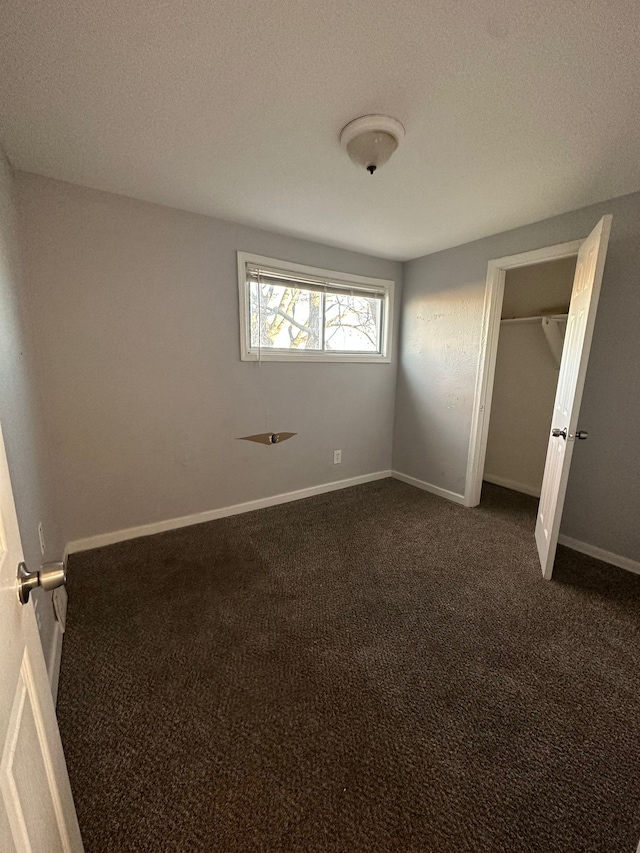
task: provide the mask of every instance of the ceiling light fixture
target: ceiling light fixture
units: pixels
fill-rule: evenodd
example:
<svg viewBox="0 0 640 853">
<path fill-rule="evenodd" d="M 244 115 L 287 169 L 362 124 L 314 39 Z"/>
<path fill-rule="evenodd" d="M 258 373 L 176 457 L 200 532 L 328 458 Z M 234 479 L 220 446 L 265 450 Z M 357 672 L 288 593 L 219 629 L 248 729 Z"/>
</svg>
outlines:
<svg viewBox="0 0 640 853">
<path fill-rule="evenodd" d="M 357 165 L 363 166 L 372 176 L 375 171 L 389 160 L 405 133 L 403 125 L 398 121 L 386 115 L 366 115 L 349 122 L 342 130 L 340 134 L 340 143 L 347 152 L 351 160 Z"/>
</svg>

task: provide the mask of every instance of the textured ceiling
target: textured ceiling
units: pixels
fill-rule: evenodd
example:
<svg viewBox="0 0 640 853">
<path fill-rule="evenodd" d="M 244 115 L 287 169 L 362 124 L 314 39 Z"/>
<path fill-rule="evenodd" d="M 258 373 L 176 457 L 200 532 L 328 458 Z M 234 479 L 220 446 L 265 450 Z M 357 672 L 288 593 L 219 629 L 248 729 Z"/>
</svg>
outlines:
<svg viewBox="0 0 640 853">
<path fill-rule="evenodd" d="M 637 98 L 640 87 L 640 11 L 636 0 L 473 0 L 458 4 L 420 0 L 198 0 L 54 0 L 4 0 L 0 38 L 0 138 L 14 167 L 97 188 L 389 257 L 407 259 L 640 189 L 640 114 Z M 372 177 L 349 162 L 337 139 L 344 123 L 367 112 L 386 112 L 402 120 L 408 135 L 390 163 Z"/>
</svg>

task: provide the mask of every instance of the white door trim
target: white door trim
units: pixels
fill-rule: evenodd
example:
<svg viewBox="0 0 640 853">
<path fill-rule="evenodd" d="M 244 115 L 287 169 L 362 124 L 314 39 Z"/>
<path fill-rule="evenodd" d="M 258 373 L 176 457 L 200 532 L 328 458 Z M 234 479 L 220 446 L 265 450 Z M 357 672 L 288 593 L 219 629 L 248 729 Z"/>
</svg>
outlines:
<svg viewBox="0 0 640 853">
<path fill-rule="evenodd" d="M 488 436 L 489 418 L 491 407 L 506 271 L 510 269 L 576 256 L 584 240 L 576 240 L 510 256 L 490 260 L 488 264 L 483 313 L 479 359 L 476 379 L 469 450 L 465 486 L 464 504 L 469 507 L 478 506 L 480 499 Z"/>
</svg>

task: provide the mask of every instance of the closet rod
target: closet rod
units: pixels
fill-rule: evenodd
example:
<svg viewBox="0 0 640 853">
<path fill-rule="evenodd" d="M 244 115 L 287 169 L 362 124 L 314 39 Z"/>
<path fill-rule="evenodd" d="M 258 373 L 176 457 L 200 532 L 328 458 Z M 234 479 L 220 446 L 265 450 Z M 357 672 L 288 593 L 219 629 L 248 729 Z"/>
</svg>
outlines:
<svg viewBox="0 0 640 853">
<path fill-rule="evenodd" d="M 543 321 L 545 319 L 560 321 L 566 321 L 568 314 L 557 314 L 555 315 L 540 315 L 528 317 L 508 318 L 501 319 L 501 324 L 511 323 L 516 324 L 539 322 Z"/>
</svg>

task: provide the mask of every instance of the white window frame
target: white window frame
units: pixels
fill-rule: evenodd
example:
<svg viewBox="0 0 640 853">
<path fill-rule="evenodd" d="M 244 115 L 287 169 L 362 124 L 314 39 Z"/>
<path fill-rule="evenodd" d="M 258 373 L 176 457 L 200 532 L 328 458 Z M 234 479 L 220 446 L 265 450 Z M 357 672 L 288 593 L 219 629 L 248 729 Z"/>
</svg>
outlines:
<svg viewBox="0 0 640 853">
<path fill-rule="evenodd" d="M 387 363 L 391 362 L 393 327 L 394 297 L 395 282 L 391 280 L 372 278 L 313 267 L 244 252 L 237 251 L 238 272 L 241 360 L 246 361 L 340 362 Z M 358 353 L 266 348 L 252 348 L 250 335 L 249 284 L 246 273 L 246 264 L 259 265 L 280 270 L 287 273 L 311 276 L 317 278 L 326 278 L 334 287 L 344 285 L 346 291 L 360 288 L 364 290 L 378 289 L 383 295 L 381 334 L 381 353 Z"/>
</svg>

